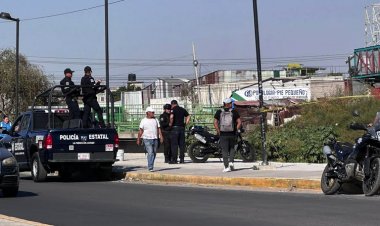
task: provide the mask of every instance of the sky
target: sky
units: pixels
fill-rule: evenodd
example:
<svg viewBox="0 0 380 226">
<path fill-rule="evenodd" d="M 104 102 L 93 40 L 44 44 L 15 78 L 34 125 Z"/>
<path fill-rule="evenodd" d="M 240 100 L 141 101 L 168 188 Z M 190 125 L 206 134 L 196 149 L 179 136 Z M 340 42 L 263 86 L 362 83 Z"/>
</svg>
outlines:
<svg viewBox="0 0 380 226">
<path fill-rule="evenodd" d="M 158 78 L 173 77 L 194 79 L 194 71 L 192 60 L 192 43 L 194 43 L 201 75 L 217 70 L 256 69 L 254 32 L 252 0 L 109 0 L 109 35 L 110 87 L 122 86 L 126 84 L 129 73 L 135 73 L 138 81 L 144 81 L 147 85 Z M 366 6 L 380 2 L 367 0 L 258 0 L 258 9 L 261 55 L 264 69 L 273 69 L 289 63 L 301 63 L 307 66 L 325 67 L 328 72 L 347 72 L 345 61 L 355 48 L 365 47 L 364 18 Z M 92 67 L 94 78 L 105 80 L 105 45 L 104 0 L 67 0 L 63 1 L 53 0 L 0 0 L 0 11 L 10 13 L 12 17 L 20 19 L 20 53 L 26 56 L 31 63 L 39 65 L 47 75 L 52 75 L 57 84 L 63 77 L 63 70 L 68 67 L 75 71 L 73 79 L 77 84 L 83 75 L 83 68 L 87 65 Z M 14 22 L 0 20 L 0 49 L 15 48 L 16 27 Z"/>
</svg>

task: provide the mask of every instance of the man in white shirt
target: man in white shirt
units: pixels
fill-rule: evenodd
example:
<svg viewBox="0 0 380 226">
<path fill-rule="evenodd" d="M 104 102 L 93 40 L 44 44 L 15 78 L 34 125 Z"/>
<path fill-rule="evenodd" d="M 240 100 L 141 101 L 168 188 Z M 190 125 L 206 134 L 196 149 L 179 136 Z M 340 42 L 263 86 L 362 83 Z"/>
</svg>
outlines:
<svg viewBox="0 0 380 226">
<path fill-rule="evenodd" d="M 158 147 L 159 138 L 161 143 L 163 142 L 163 138 L 158 120 L 155 118 L 154 113 L 154 109 L 151 107 L 147 107 L 146 112 L 146 118 L 143 118 L 140 123 L 137 141 L 137 145 L 141 145 L 141 137 L 143 140 L 144 145 L 147 153 L 148 169 L 151 172 L 153 172 L 154 163 Z"/>
</svg>

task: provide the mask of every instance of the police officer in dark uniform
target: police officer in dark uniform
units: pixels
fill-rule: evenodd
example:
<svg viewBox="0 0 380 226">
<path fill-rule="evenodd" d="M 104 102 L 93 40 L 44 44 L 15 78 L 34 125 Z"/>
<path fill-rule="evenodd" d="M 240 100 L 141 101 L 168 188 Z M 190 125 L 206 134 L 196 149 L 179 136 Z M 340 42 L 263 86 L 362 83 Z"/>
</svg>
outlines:
<svg viewBox="0 0 380 226">
<path fill-rule="evenodd" d="M 72 79 L 73 71 L 69 68 L 65 68 L 64 73 L 65 77 L 60 81 L 60 85 L 64 86 L 65 87 L 61 87 L 62 92 L 65 96 L 65 100 L 67 105 L 69 109 L 70 119 L 80 119 L 80 111 L 79 106 L 77 101 L 77 97 L 79 94 L 79 90 L 75 87 L 70 87 L 68 86 L 73 86 L 75 85 Z"/>
<path fill-rule="evenodd" d="M 185 126 L 189 124 L 190 120 L 190 116 L 186 109 L 183 108 L 179 106 L 177 100 L 172 100 L 171 103 L 171 107 L 172 113 L 170 116 L 170 124 L 168 124 L 172 127 L 171 136 L 171 160 L 168 164 L 177 164 L 178 151 L 178 147 L 180 150 L 180 163 L 182 164 L 184 163 L 185 151 Z"/>
<path fill-rule="evenodd" d="M 92 72 L 91 67 L 87 66 L 84 69 L 85 75 L 82 77 L 81 82 L 81 86 L 88 86 L 86 87 L 82 87 L 83 99 L 84 106 L 83 121 L 84 127 L 87 128 L 89 127 L 89 119 L 91 111 L 91 108 L 94 109 L 97 114 L 98 118 L 100 124 L 98 125 L 101 127 L 105 127 L 103 116 L 103 112 L 101 108 L 98 103 L 96 95 L 100 85 L 101 81 L 99 79 L 96 83 L 94 79 L 91 75 Z"/>
<path fill-rule="evenodd" d="M 169 163 L 169 162 L 171 158 L 171 127 L 169 126 L 170 122 L 171 106 L 170 104 L 166 104 L 162 107 L 164 108 L 164 112 L 160 115 L 160 125 L 162 133 L 164 140 L 164 151 L 165 163 Z"/>
</svg>

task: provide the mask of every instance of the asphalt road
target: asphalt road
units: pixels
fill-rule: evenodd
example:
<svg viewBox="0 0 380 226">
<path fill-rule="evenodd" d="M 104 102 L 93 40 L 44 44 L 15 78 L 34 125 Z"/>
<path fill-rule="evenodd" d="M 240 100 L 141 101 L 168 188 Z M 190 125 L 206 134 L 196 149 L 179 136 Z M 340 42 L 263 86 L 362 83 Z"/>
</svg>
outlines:
<svg viewBox="0 0 380 226">
<path fill-rule="evenodd" d="M 53 225 L 179 225 L 183 226 L 188 225 L 261 225 L 291 226 L 302 225 L 342 225 L 346 226 L 355 225 L 379 225 L 380 219 L 379 211 L 380 197 L 365 197 L 361 195 L 346 195 L 326 196 L 319 194 L 311 194 L 245 191 L 201 188 L 142 184 L 127 182 L 108 182 L 86 181 L 64 182 L 52 177 L 48 183 L 34 183 L 28 178 L 24 178 L 21 182 L 19 197 L 13 198 L 6 198 L 0 197 L 0 214 L 6 215 Z"/>
</svg>

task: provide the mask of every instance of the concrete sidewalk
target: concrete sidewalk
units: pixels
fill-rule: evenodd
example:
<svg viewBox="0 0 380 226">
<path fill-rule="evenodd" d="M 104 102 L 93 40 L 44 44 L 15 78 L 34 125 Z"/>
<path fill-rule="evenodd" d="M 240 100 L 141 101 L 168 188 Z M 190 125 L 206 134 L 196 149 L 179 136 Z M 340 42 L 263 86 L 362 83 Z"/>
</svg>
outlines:
<svg viewBox="0 0 380 226">
<path fill-rule="evenodd" d="M 255 188 L 277 188 L 289 190 L 300 189 L 310 189 L 316 191 L 320 191 L 320 180 L 325 164 L 289 163 L 285 163 L 269 162 L 269 166 L 261 166 L 260 162 L 250 163 L 246 163 L 236 159 L 235 166 L 235 171 L 223 173 L 223 162 L 217 158 L 210 159 L 205 163 L 192 163 L 188 157 L 185 158 L 185 164 L 177 164 L 171 165 L 164 162 L 164 158 L 162 153 L 158 153 L 155 162 L 154 172 L 147 171 L 147 160 L 145 154 L 141 153 L 128 153 L 124 155 L 124 161 L 119 161 L 114 164 L 114 170 L 118 172 L 123 172 L 124 179 L 129 180 L 140 180 L 155 181 L 171 183 L 187 183 L 199 185 L 245 186 Z"/>
</svg>

